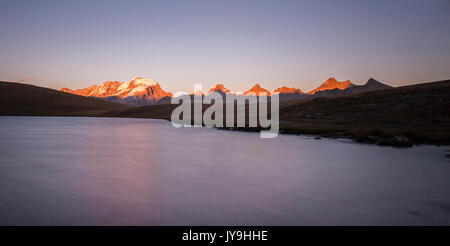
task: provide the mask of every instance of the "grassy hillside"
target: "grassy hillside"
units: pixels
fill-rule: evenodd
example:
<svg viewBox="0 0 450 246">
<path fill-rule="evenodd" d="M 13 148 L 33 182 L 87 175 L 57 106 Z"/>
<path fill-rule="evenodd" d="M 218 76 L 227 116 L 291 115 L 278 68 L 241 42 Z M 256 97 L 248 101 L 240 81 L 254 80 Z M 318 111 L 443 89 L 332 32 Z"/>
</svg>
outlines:
<svg viewBox="0 0 450 246">
<path fill-rule="evenodd" d="M 120 104 L 108 102 L 104 100 L 94 98 L 90 98 L 71 94 L 51 89 L 26 84 L 7 82 L 0 82 L 0 115 L 17 116 L 95 116 L 107 112 L 123 111 L 131 107 Z"/>
<path fill-rule="evenodd" d="M 377 141 L 366 138 L 370 136 L 378 136 L 386 138 L 399 135 L 406 136 L 417 141 L 429 141 L 437 143 L 448 143 L 450 139 L 450 80 L 442 81 L 395 88 L 381 91 L 365 93 L 352 96 L 332 97 L 317 98 L 313 100 L 293 104 L 280 108 L 280 116 L 283 131 L 291 133 L 315 133 L 334 136 L 341 135 L 346 135 L 362 141 Z"/>
</svg>

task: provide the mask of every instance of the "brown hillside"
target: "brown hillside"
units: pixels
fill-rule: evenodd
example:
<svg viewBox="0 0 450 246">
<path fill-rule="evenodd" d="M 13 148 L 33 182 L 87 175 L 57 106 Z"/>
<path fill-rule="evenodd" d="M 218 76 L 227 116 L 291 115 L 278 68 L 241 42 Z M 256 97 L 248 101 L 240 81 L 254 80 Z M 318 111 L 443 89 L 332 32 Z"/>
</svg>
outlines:
<svg viewBox="0 0 450 246">
<path fill-rule="evenodd" d="M 125 110 L 131 107 L 120 104 L 108 102 L 104 100 L 76 95 L 55 90 L 26 84 L 7 82 L 0 82 L 0 115 L 17 116 L 95 116 L 102 113 Z"/>
</svg>

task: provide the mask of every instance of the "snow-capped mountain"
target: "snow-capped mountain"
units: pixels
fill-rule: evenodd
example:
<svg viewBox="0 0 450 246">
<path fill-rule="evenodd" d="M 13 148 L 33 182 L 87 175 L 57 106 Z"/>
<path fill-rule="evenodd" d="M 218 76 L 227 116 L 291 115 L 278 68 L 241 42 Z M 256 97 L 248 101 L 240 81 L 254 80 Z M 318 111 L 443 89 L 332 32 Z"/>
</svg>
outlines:
<svg viewBox="0 0 450 246">
<path fill-rule="evenodd" d="M 208 94 L 213 92 L 217 92 L 223 94 L 231 93 L 230 92 L 230 90 L 226 88 L 225 88 L 223 84 L 218 84 L 216 85 L 208 91 Z"/>
<path fill-rule="evenodd" d="M 281 101 L 285 101 L 298 99 L 302 99 L 311 97 L 311 95 L 307 94 L 306 94 L 300 89 L 292 87 L 288 87 L 284 86 L 274 90 L 274 94 L 279 94 L 279 100 Z"/>
<path fill-rule="evenodd" d="M 257 83 L 249 90 L 245 92 L 244 91 L 244 96 L 250 95 L 254 95 L 258 96 L 262 93 L 266 93 L 267 96 L 270 96 L 271 94 L 271 92 L 263 88 Z"/>
<path fill-rule="evenodd" d="M 387 89 L 394 88 L 390 86 L 382 83 L 372 78 L 371 78 L 363 85 L 353 85 L 343 90 L 341 89 L 324 90 L 316 92 L 313 96 L 331 96 L 342 95 L 355 94 L 369 92 Z"/>
<path fill-rule="evenodd" d="M 169 92 L 164 91 L 161 87 L 159 83 L 151 79 L 137 77 L 127 82 L 111 81 L 105 82 L 99 85 L 94 85 L 81 89 L 73 90 L 66 88 L 61 89 L 61 91 L 88 97 L 95 97 L 102 98 L 108 101 L 135 106 L 144 106 L 154 104 L 170 104 L 170 99 L 173 95 Z M 303 99 L 307 99 L 312 97 L 331 96 L 354 94 L 387 89 L 392 87 L 370 78 L 366 84 L 362 85 L 353 85 L 350 80 L 339 82 L 334 78 L 330 78 L 311 92 L 305 93 L 300 89 L 293 87 L 288 87 L 284 86 L 274 90 L 273 94 L 279 94 L 280 101 Z M 238 96 L 244 95 L 245 96 L 253 95 L 260 96 L 264 93 L 268 96 L 272 95 L 270 91 L 261 87 L 259 84 L 255 84 L 251 89 L 242 93 L 241 92 L 234 94 Z M 207 94 L 217 92 L 223 95 L 233 93 L 222 84 L 218 84 L 209 90 Z M 206 96 L 200 90 L 189 95 L 199 95 Z"/>
<path fill-rule="evenodd" d="M 74 94 L 90 97 L 96 97 L 103 98 L 107 100 L 126 104 L 134 106 L 140 106 L 153 104 L 165 97 L 171 97 L 172 93 L 164 91 L 156 81 L 150 79 L 139 77 L 137 77 L 127 82 L 111 81 L 104 82 L 100 85 L 94 85 L 83 89 L 73 90 L 66 88 L 61 89 L 61 91 Z"/>
<path fill-rule="evenodd" d="M 310 94 L 314 94 L 319 91 L 332 90 L 337 89 L 344 90 L 354 85 L 348 80 L 340 82 L 338 81 L 334 78 L 329 78 L 329 79 L 325 81 L 325 82 L 315 89 L 307 93 Z"/>
<path fill-rule="evenodd" d="M 297 88 L 292 87 L 288 87 L 284 86 L 279 88 L 278 87 L 275 91 L 274 89 L 274 93 L 287 94 L 295 94 L 293 93 L 303 94 L 303 91 Z"/>
</svg>

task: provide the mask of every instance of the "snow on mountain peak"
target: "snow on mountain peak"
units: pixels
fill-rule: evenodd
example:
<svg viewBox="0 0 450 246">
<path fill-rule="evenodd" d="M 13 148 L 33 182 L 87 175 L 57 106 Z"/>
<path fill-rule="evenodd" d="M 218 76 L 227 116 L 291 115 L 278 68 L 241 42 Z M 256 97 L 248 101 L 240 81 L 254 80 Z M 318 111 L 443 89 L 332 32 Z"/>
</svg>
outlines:
<svg viewBox="0 0 450 246">
<path fill-rule="evenodd" d="M 157 83 L 157 82 L 151 79 L 140 77 L 136 77 L 129 82 L 133 82 L 135 84 L 144 84 L 148 86 L 153 86 L 159 83 Z"/>
<path fill-rule="evenodd" d="M 297 88 L 292 87 L 288 87 L 285 86 L 278 88 L 274 91 L 274 93 L 287 94 L 295 94 L 293 93 L 303 94 L 303 91 Z"/>
<path fill-rule="evenodd" d="M 162 90 L 157 82 L 151 79 L 140 77 L 136 77 L 129 81 L 125 82 L 113 81 L 109 81 L 105 82 L 100 85 L 95 85 L 82 89 L 74 90 L 66 89 L 64 90 L 70 93 L 86 96 L 105 97 L 115 96 L 117 97 L 124 98 L 132 96 L 140 96 L 144 95 L 147 97 L 157 99 L 167 96 L 172 95 Z"/>
<path fill-rule="evenodd" d="M 208 94 L 214 92 L 225 93 L 225 94 L 230 92 L 230 90 L 226 88 L 223 84 L 216 84 L 214 87 L 209 90 Z"/>
<path fill-rule="evenodd" d="M 260 94 L 264 94 L 268 96 L 272 95 L 271 94 L 270 91 L 267 90 L 263 88 L 257 83 L 256 83 L 251 89 L 245 92 L 244 91 L 244 95 L 254 95 L 259 96 Z"/>
<path fill-rule="evenodd" d="M 314 94 L 319 91 L 329 90 L 338 89 L 343 90 L 347 88 L 352 86 L 353 84 L 348 80 L 340 82 L 338 81 L 334 78 L 329 78 L 329 79 L 325 81 L 325 82 L 315 89 L 309 92 L 308 94 Z"/>
</svg>

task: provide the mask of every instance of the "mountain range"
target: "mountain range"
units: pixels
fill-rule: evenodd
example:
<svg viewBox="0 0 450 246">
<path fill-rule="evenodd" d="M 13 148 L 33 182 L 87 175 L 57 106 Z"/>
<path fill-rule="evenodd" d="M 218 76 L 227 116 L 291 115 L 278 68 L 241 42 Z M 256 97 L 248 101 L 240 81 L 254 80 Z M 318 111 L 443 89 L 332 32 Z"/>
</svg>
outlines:
<svg viewBox="0 0 450 246">
<path fill-rule="evenodd" d="M 100 98 L 112 102 L 124 104 L 131 106 L 141 106 L 170 103 L 170 99 L 174 94 L 164 91 L 161 87 L 159 83 L 151 79 L 137 77 L 127 82 L 113 81 L 107 81 L 99 85 L 94 85 L 81 89 L 74 90 L 67 88 L 60 89 L 63 92 L 89 97 L 93 97 Z M 283 86 L 271 92 L 257 83 L 250 89 L 244 92 L 243 95 L 254 95 L 258 96 L 265 94 L 269 96 L 278 93 L 281 101 L 300 99 L 322 96 L 331 96 L 353 94 L 387 89 L 392 87 L 370 78 L 366 84 L 362 85 L 354 85 L 348 80 L 340 82 L 334 78 L 330 78 L 318 87 L 305 94 L 301 89 Z M 217 92 L 223 95 L 233 93 L 222 84 L 217 84 L 207 92 L 207 93 Z"/>
<path fill-rule="evenodd" d="M 450 107 L 450 80 L 431 82 L 392 88 L 371 78 L 365 85 L 352 85 L 343 90 L 337 88 L 329 90 L 318 91 L 314 94 L 302 93 L 296 89 L 280 87 L 276 90 L 282 99 L 286 96 L 303 97 L 308 100 L 287 100 L 279 103 L 280 133 L 322 135 L 320 136 L 352 138 L 357 141 L 385 145 L 394 145 L 399 144 L 398 137 L 407 137 L 410 146 L 409 140 L 416 143 L 450 144 L 450 121 L 448 111 Z M 170 103 L 170 96 L 163 97 L 156 103 L 152 105 L 137 107 L 120 104 L 101 99 L 113 97 L 96 86 L 85 91 L 90 96 L 83 96 L 26 84 L 0 81 L 0 116 L 84 116 L 170 119 L 172 111 L 179 105 Z M 130 88 L 140 83 L 119 82 L 118 87 L 110 88 L 115 97 L 124 99 L 138 95 Z M 155 89 L 160 88 L 154 83 L 149 82 L 146 88 L 147 83 L 141 83 L 148 95 L 159 95 Z M 211 91 L 223 91 L 227 94 L 227 90 L 222 84 Z M 129 90 L 121 92 L 118 88 L 122 85 Z M 261 91 L 260 87 L 256 86 L 253 91 Z M 232 129 L 241 130 L 247 130 L 241 127 Z M 209 105 L 204 105 L 203 110 L 207 109 Z M 101 95 L 104 97 L 97 97 L 93 95 Z M 246 129 L 252 131 L 256 129 Z"/>
<path fill-rule="evenodd" d="M 393 87 L 382 83 L 372 78 L 370 78 L 364 85 L 360 85 L 348 84 L 347 81 L 343 82 L 337 82 L 342 88 L 346 86 L 346 88 L 344 89 L 329 87 L 330 89 L 316 91 L 314 94 L 316 96 L 335 96 L 342 95 L 355 94 L 380 90 L 393 88 Z M 327 83 L 326 81 L 324 84 Z"/>
</svg>

